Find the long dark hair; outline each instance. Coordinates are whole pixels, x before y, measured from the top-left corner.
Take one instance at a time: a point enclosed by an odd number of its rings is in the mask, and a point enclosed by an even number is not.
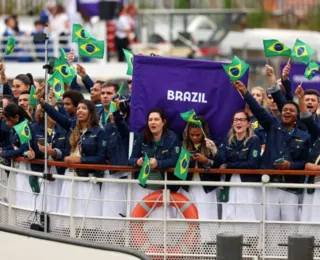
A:
[[[193,123],[187,123],[187,125],[184,130],[183,137],[183,147],[189,151],[192,151],[193,149],[193,144],[189,136],[189,130],[192,128],[200,128],[201,127]],[[203,117],[198,115],[198,119],[200,120],[202,124],[202,128],[206,136],[206,138],[210,139],[210,134],[207,122],[206,121]],[[201,142],[201,149],[203,154],[207,157],[208,157],[209,153],[209,151],[207,147],[206,148],[205,136],[203,136],[203,140]]]
[[[18,114],[19,118],[19,119],[17,123],[15,124],[18,124],[25,120],[26,119],[30,122],[32,122],[32,120],[30,116],[28,114],[22,107],[17,105],[18,104],[10,103],[4,108],[3,115],[6,118],[15,118]]]
[[[91,101],[83,99],[83,100],[80,101],[78,105],[80,104],[84,104],[87,106],[89,115],[89,119],[87,123],[87,128],[92,128],[98,126],[99,126],[99,120],[97,115],[96,110],[95,104]],[[71,146],[71,150],[74,151],[76,148],[80,139],[80,130],[81,130],[79,121],[77,120],[76,126],[72,133],[71,134],[69,140]]]
[[[33,76],[29,73],[25,74],[20,74],[15,77],[15,79],[22,81],[24,84],[30,86],[34,84],[33,81]]]
[[[164,133],[167,129],[168,131],[168,121],[166,116],[163,110],[159,108],[154,108],[150,110],[147,116],[147,123],[145,127],[142,132],[143,136],[143,142],[148,144],[152,143],[153,139],[153,136],[151,131],[150,130],[148,123],[149,117],[151,113],[158,113],[163,122],[165,120],[166,122],[163,127],[163,131]]]

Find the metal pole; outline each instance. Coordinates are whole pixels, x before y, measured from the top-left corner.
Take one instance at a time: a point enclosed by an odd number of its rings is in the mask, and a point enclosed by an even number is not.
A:
[[[44,157],[44,186],[42,206],[42,210],[44,214],[44,230],[46,234],[48,231],[48,227],[47,229],[48,224],[47,213],[47,190],[48,170],[48,147],[47,149],[48,139],[47,137],[48,133],[48,116],[46,112],[45,115],[45,123],[44,142],[45,146]],[[45,101],[47,104],[48,100],[48,80],[47,82],[48,74],[48,68],[49,70],[48,63],[48,41],[49,39],[46,35],[45,44],[45,63],[44,67],[45,71],[45,79],[44,77],[45,83]]]

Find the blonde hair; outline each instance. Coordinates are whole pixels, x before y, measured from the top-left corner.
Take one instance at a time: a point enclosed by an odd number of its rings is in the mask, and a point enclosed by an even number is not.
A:
[[[244,110],[240,110],[240,111],[235,112],[232,119],[231,128],[228,133],[228,144],[230,145],[234,142],[235,142],[236,137],[236,133],[233,127],[233,123],[235,115],[240,113],[244,113],[245,114],[248,121],[250,125],[247,129],[246,138],[244,142],[244,145],[246,145],[249,140],[253,135],[254,137],[254,132],[252,127],[251,126],[249,114],[245,111]]]
[[[266,109],[267,109],[267,96],[266,92],[262,87],[258,86],[254,87],[253,87],[250,92],[252,95],[253,90],[259,90],[261,92],[262,96],[263,99],[261,104],[260,105]]]

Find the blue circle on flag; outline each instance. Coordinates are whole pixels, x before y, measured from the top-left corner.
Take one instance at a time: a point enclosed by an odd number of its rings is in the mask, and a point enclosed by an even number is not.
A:
[[[145,173],[149,173],[150,169],[148,164],[145,169]]]
[[[280,51],[284,50],[284,46],[280,43],[276,43],[274,46],[274,48],[276,51]]]
[[[29,134],[29,127],[27,126],[24,127],[24,132],[27,137]]]
[[[239,69],[235,67],[234,67],[230,69],[230,73],[234,76],[240,75],[239,74]]]
[[[297,51],[297,53],[299,56],[303,54],[305,51],[305,47],[301,46],[303,47],[299,47]]]
[[[60,83],[58,83],[54,86],[55,92],[60,92],[62,88]]]
[[[198,120],[198,116],[195,114],[194,116],[193,114],[193,119],[196,120]]]
[[[83,28],[80,33],[80,34],[82,38],[86,38],[85,32]]]
[[[95,46],[91,44],[87,44],[86,47],[86,51],[89,53],[93,53],[95,50]]]
[[[182,162],[182,167],[185,169],[187,166],[187,160],[185,158]]]
[[[314,77],[316,75],[317,71],[316,70],[312,70],[310,74],[311,77]]]
[[[67,68],[66,66],[62,66],[61,71],[62,74],[67,76],[68,75]]]

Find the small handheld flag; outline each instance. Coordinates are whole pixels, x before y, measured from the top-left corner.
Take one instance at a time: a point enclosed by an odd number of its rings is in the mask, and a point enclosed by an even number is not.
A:
[[[9,36],[8,39],[7,44],[5,50],[5,54],[7,55],[11,55],[9,54],[13,53],[15,46],[15,38],[13,36]]]
[[[23,144],[31,140],[32,138],[31,132],[30,128],[28,124],[28,120],[27,119],[18,124],[13,127],[17,134],[20,140],[20,143]]]
[[[271,39],[269,40],[263,40],[265,55],[266,57],[279,56],[286,56],[290,57],[291,55],[291,49],[281,42],[275,39]]]
[[[64,83],[70,84],[73,80],[74,78],[77,74],[75,68],[69,65],[69,63],[64,59],[56,59],[54,65],[54,70],[58,72],[60,75]]]
[[[33,106],[37,106],[37,98],[36,91],[34,85],[32,85],[31,88],[30,93],[29,104]]]
[[[61,97],[64,93],[64,84],[59,72],[55,71],[52,75],[48,80],[48,84],[52,87],[52,89],[57,101],[60,100]]]
[[[146,183],[149,177],[150,171],[150,162],[149,158],[146,153],[144,159],[144,161],[143,165],[140,171],[138,179],[141,185],[144,186],[145,186]]]
[[[192,123],[196,125],[197,125],[202,128],[202,123],[198,118],[198,117],[193,109],[188,111],[187,111],[183,113],[180,113],[181,118],[186,121],[190,123]]]
[[[104,57],[105,47],[105,42],[96,40],[93,38],[88,38],[90,39],[82,40],[84,39],[79,39],[78,43],[79,47],[78,49],[78,53],[80,57],[92,57],[101,59]]]
[[[109,113],[113,113],[117,111],[116,105],[115,101],[111,101],[110,104],[109,109]]]
[[[124,49],[123,50],[123,51],[125,55],[128,67],[127,68],[127,73],[125,74],[132,76],[133,72],[133,61],[134,55],[131,51]]]
[[[317,62],[313,61],[310,61],[310,64],[309,62],[308,66],[305,71],[304,76],[306,78],[309,80],[310,80],[316,75],[320,68],[320,66]]]
[[[182,180],[186,180],[188,174],[188,170],[190,161],[190,154],[186,149],[182,147],[181,150],[178,161],[177,162],[175,167],[174,174],[175,176]]]
[[[83,39],[81,40],[86,40],[92,37],[89,32],[85,29],[84,29],[82,25],[78,24],[73,24],[72,31],[72,42],[78,42],[78,40]]]
[[[240,59],[236,56],[235,55],[231,63],[230,64],[222,65],[224,69],[228,75],[231,80],[234,81],[239,80],[245,74],[249,67],[249,65],[245,62]]]
[[[309,45],[297,39],[292,49],[291,57],[305,64],[308,64],[311,57],[315,52]]]
[[[67,58],[67,56],[64,49],[63,48],[59,48],[60,55],[60,59],[62,59],[66,60]]]

